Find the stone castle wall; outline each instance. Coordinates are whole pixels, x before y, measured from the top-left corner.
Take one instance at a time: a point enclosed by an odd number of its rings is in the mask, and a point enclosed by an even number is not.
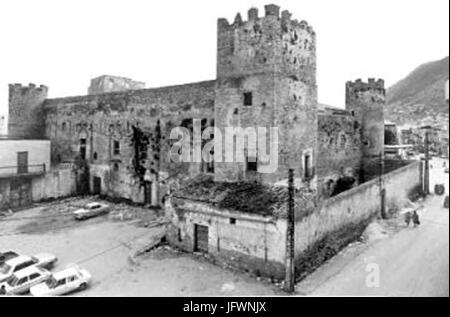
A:
[[[292,20],[289,11],[283,11],[280,17],[278,6],[266,5],[264,17],[259,17],[256,8],[248,10],[248,20],[244,22],[238,13],[233,24],[224,19],[218,19],[218,30],[217,79],[215,102],[215,124],[221,130],[227,127],[274,127],[279,129],[278,148],[278,168],[271,174],[260,173],[256,174],[246,169],[246,162],[216,164],[215,175],[217,181],[236,181],[244,179],[255,179],[262,182],[273,183],[287,178],[288,169],[292,167],[300,178],[304,173],[303,158],[307,152],[311,154],[311,162],[316,160],[315,152],[317,136],[317,98],[316,73],[315,33],[305,21]],[[245,99],[246,94],[251,94],[251,104],[246,104]]]
[[[180,126],[184,120],[207,119],[210,124],[214,113],[214,81],[154,89],[149,89],[46,100],[44,105],[46,116],[46,136],[52,140],[52,158],[55,164],[75,161],[80,157],[82,142],[85,146],[85,158],[90,166],[91,178],[95,176],[102,178],[102,194],[123,198],[138,202],[143,202],[143,179],[153,182],[153,186],[167,178],[174,180],[195,175],[200,172],[200,164],[176,163],[169,162],[169,151],[173,142],[169,139],[172,128]],[[136,145],[135,135],[141,142],[144,149],[140,158],[136,157]],[[144,168],[137,172],[137,166]],[[158,195],[154,188],[153,194]],[[136,131],[141,131],[137,137]],[[158,198],[153,203],[158,204]]]

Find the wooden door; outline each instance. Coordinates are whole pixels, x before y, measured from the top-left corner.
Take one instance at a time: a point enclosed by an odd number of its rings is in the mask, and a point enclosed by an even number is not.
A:
[[[194,247],[194,251],[207,253],[208,252],[209,228],[206,226],[195,224],[194,230],[195,240]]]

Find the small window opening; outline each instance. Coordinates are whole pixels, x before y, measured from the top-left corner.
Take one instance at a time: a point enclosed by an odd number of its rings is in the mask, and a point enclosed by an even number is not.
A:
[[[247,92],[243,94],[244,98],[244,106],[252,106],[252,102],[253,102],[252,98],[252,94],[251,92]]]
[[[113,151],[114,155],[119,155],[120,153],[120,142],[116,140],[115,139],[113,147]]]

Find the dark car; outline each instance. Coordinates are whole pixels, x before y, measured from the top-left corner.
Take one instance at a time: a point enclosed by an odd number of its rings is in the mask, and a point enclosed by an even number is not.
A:
[[[11,251],[8,251],[4,252],[0,252],[0,263],[2,263],[8,261],[8,260],[16,257],[19,255],[15,252]]]

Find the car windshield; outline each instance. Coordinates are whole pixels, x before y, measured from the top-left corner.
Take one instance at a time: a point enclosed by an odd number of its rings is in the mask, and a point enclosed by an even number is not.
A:
[[[6,274],[10,271],[11,267],[7,264],[6,263],[2,263],[1,265],[0,263],[0,273],[2,274]]]
[[[50,288],[55,288],[57,284],[57,281],[53,276],[51,277],[50,278],[45,281],[47,282],[45,282],[49,289]]]
[[[18,278],[14,275],[13,275],[6,280],[8,281],[6,281],[9,286],[13,287],[17,284],[18,280]]]

